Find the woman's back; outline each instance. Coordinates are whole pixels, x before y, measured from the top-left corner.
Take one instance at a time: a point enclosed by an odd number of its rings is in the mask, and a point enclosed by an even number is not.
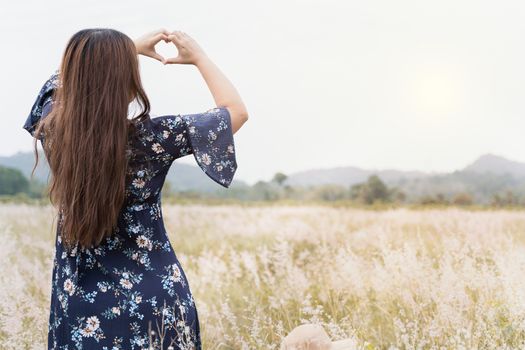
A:
[[[214,182],[229,188],[237,167],[233,135],[249,117],[234,87],[191,37],[181,31],[169,32],[164,29],[149,33],[134,41],[119,31],[105,28],[79,30],[70,40],[63,55],[61,68],[53,73],[40,90],[23,127],[42,143],[52,173],[50,197],[59,210],[52,280],[48,341],[48,349],[201,349],[200,329],[196,306],[183,269],[168,238],[162,216],[161,193],[168,170],[176,159],[192,153],[198,165]],[[217,106],[202,113],[149,117],[149,101],[140,82],[137,54],[156,58],[164,63],[193,64],[198,68],[210,89]],[[161,40],[175,43],[180,56],[164,60],[153,48]],[[129,120],[128,111],[130,100],[136,99],[143,108],[139,116]]]
[[[70,251],[62,245],[60,217],[57,229],[56,254],[54,259],[49,334],[49,347],[55,349],[64,348],[67,343],[68,348],[140,349],[153,342],[154,348],[163,348],[171,343],[174,348],[185,349],[200,348],[200,332],[196,307],[186,277],[167,236],[162,217],[161,202],[161,192],[168,170],[175,159],[186,155],[193,154],[200,168],[214,181],[226,188],[230,185],[237,167],[230,116],[227,107],[218,107],[202,113],[183,115],[167,115],[153,118],[149,117],[137,123],[136,133],[129,138],[126,155],[129,162],[126,189],[126,200],[120,214],[115,232],[98,246],[90,248],[77,247]],[[34,125],[52,111],[53,102],[49,97],[57,82],[56,71],[43,86],[24,126],[34,137]]]

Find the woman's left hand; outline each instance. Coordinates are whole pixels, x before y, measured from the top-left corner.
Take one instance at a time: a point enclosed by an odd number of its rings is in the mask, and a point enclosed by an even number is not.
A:
[[[138,54],[141,54],[158,60],[164,64],[166,63],[166,59],[162,56],[156,52],[155,48],[156,44],[163,40],[167,43],[170,41],[168,37],[170,34],[170,32],[164,28],[147,33],[139,38],[134,40],[136,48]]]

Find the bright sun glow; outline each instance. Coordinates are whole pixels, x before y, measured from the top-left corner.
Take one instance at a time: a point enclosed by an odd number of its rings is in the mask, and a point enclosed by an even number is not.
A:
[[[438,69],[435,67],[427,67],[424,69],[417,71],[410,85],[410,91],[409,95],[411,108],[418,118],[428,121],[438,122],[453,119],[457,114],[455,113],[459,110],[462,101],[460,84],[461,79],[450,70]]]

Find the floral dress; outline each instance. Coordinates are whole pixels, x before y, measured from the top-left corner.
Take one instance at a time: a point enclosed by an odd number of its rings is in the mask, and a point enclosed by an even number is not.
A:
[[[61,243],[60,225],[57,225],[48,334],[48,349],[72,350],[77,349],[101,349],[105,350],[130,349],[202,349],[197,309],[184,271],[167,236],[161,209],[161,190],[167,173],[174,160],[185,155],[193,154],[198,166],[213,180],[224,187],[229,187],[237,167],[231,121],[228,109],[219,106],[202,113],[182,115],[165,115],[138,121],[138,136],[128,143],[127,156],[129,160],[128,173],[131,179],[126,186],[126,201],[120,213],[117,229],[97,247],[85,248],[78,247],[67,252]],[[41,88],[23,128],[42,141],[45,135],[35,136],[36,123],[50,112],[53,104],[52,93],[59,83],[59,73],[57,69]]]

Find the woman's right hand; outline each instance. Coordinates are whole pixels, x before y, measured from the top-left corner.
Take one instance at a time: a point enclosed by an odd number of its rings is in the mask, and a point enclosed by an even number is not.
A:
[[[134,45],[135,43],[137,53],[142,55],[156,59],[161,62],[165,64],[165,58],[161,55],[156,52],[155,46],[163,39],[166,43],[169,43],[168,35],[170,34],[168,30],[163,28],[155,31],[149,32],[138,38],[134,40]]]
[[[194,39],[184,32],[180,31],[175,31],[168,35],[168,39],[176,45],[178,52],[178,56],[173,58],[168,58],[164,64],[192,64],[196,65],[199,61],[207,57],[204,51],[197,43]]]

